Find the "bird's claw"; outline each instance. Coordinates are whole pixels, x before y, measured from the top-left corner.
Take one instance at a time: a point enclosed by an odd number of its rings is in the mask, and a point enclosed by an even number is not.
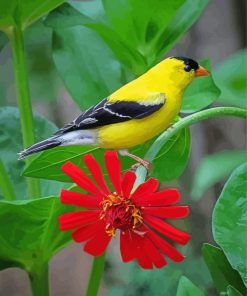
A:
[[[149,174],[152,168],[152,163],[147,161],[142,161],[144,162],[138,162],[131,166],[131,171],[136,172],[137,168],[142,165],[142,167],[143,165]]]

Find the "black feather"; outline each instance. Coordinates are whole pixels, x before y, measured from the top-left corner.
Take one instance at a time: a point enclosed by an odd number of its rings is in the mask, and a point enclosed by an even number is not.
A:
[[[22,159],[30,155],[35,153],[40,152],[47,149],[53,148],[60,145],[61,143],[61,141],[55,137],[52,137],[40,142],[33,145],[23,150],[19,153],[19,159]]]
[[[150,105],[145,105],[138,102],[128,101],[118,101],[111,104],[106,98],[97,104],[78,116],[78,117],[55,133],[55,135],[61,135],[73,131],[83,129],[89,129],[96,128],[107,125],[127,121],[133,119],[141,119],[152,114],[160,109],[164,105],[165,101],[165,96],[164,98],[164,102],[158,104]],[[161,95],[164,96],[164,94]]]

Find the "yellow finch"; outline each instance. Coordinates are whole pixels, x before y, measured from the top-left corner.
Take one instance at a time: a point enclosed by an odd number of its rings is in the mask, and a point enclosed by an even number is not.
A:
[[[141,76],[122,87],[98,103],[79,115],[79,116],[59,130],[51,137],[28,148],[20,152],[20,158],[23,158],[31,154],[58,146],[77,145],[93,145],[107,149],[118,149],[122,155],[127,155],[131,157],[148,168],[149,163],[135,155],[129,153],[127,149],[136,145],[143,143],[157,135],[169,127],[175,116],[179,113],[181,106],[183,93],[187,86],[192,82],[195,77],[200,76],[208,75],[209,72],[192,59],[183,57],[169,57],[158,64]]]

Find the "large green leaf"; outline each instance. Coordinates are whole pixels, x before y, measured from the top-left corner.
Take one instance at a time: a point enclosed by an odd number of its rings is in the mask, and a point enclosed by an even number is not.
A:
[[[220,91],[215,84],[212,75],[209,76],[201,77],[195,79],[192,83],[186,90],[184,95],[182,107],[181,112],[188,113],[190,113],[198,111],[206,107],[216,100],[219,96],[220,95]],[[206,69],[211,70],[211,64],[210,60],[203,60],[205,61],[200,61],[200,65],[204,66]]]
[[[64,2],[64,0],[24,0],[26,1],[12,0],[7,1],[3,0],[0,0],[0,30],[6,30],[13,26],[17,24],[23,27],[27,26],[44,15],[58,6]]]
[[[26,179],[21,174],[25,164],[23,160],[18,160],[18,152],[23,149],[22,142],[22,137],[20,128],[20,121],[19,112],[17,108],[13,107],[2,107],[0,110],[0,156],[9,175],[13,183],[16,195],[20,199],[26,198],[27,192],[27,188]],[[48,137],[57,130],[55,125],[50,122],[41,116],[35,115],[34,117],[35,133],[37,136],[37,140],[42,140]],[[55,182],[42,181],[42,192],[43,196],[58,194],[61,188],[62,184]],[[2,197],[1,191],[0,193],[0,197]]]
[[[247,102],[246,98],[247,88],[247,67],[246,69],[247,61],[247,50],[241,50],[228,58],[215,68],[214,73],[215,82],[221,91],[220,99],[223,103],[227,103],[233,105],[245,108],[247,108]]]
[[[184,276],[181,276],[178,286],[176,296],[203,296],[204,294],[204,292],[199,288],[194,285],[189,279]]]
[[[98,32],[98,33],[113,51],[119,61],[132,70],[135,75],[140,75],[153,65],[159,62],[164,55],[174,44],[183,33],[187,31],[198,18],[208,3],[208,0],[163,1],[152,1],[150,6],[150,0],[141,1],[121,1],[123,0],[113,1],[108,0],[104,2],[106,14],[111,23],[111,27],[97,23],[89,26]],[[132,38],[128,37],[133,34]],[[134,28],[131,30],[128,28]]]
[[[35,271],[36,266],[39,266],[43,263],[47,263],[52,256],[61,249],[71,240],[69,232],[59,232],[58,216],[65,211],[71,211],[72,207],[62,205],[57,197],[49,197],[40,199],[27,201],[18,201],[12,202],[0,201],[0,224],[5,226],[0,229],[0,242],[1,246],[0,251],[0,269],[17,266],[24,268],[29,272]]]
[[[191,197],[194,199],[198,199],[203,196],[204,192],[209,188],[230,174],[234,169],[247,160],[246,150],[238,151],[225,151],[205,156],[201,161],[199,165],[194,174],[194,179],[193,181]]]
[[[204,244],[202,248],[203,257],[207,265],[210,272],[216,288],[219,293],[226,290],[229,285],[236,287],[240,291],[244,293],[245,289],[243,282],[238,272],[232,268],[226,257],[224,253],[221,249],[216,247],[209,244]]]
[[[87,170],[85,165],[82,161],[82,156],[87,153],[92,153],[99,163],[104,173],[106,174],[104,167],[103,155],[104,151],[103,149],[85,146],[71,146],[65,147],[59,147],[43,152],[25,169],[24,174],[25,176],[55,180],[60,181],[70,182],[70,179],[61,171],[61,167],[66,161],[71,161],[83,169]],[[182,173],[186,166],[188,160],[190,149],[190,133],[188,129],[182,131],[169,140],[169,142],[162,148],[153,162],[153,169],[150,176],[154,176],[160,179],[160,181],[169,181],[178,178]],[[129,151],[143,158],[153,141],[133,148]],[[120,156],[123,170],[131,169],[130,168],[135,162],[130,158],[125,156],[123,157]]]
[[[25,30],[25,42],[28,59],[27,61],[29,70],[29,82],[31,97],[33,101],[35,100],[39,101],[39,104],[48,104],[49,102],[59,100],[59,92],[61,88],[61,83],[54,64],[52,58],[52,52],[51,48],[52,38],[52,33],[50,29],[45,26],[41,21],[38,21],[34,24]],[[53,105],[49,105],[50,110]]]
[[[68,3],[65,3],[50,13],[47,17],[44,22],[45,25],[54,29],[62,29],[80,25],[86,25],[94,22],[93,21],[90,17],[89,17],[80,12]]]
[[[156,157],[153,162],[153,168],[151,174],[156,177],[161,181],[169,181],[177,179],[184,171],[187,165],[189,159],[191,146],[191,140],[190,129],[188,128],[183,130],[172,138],[170,140],[161,150]]]
[[[119,61],[133,70],[134,73],[142,73],[147,70],[147,65],[143,57],[136,49],[127,47],[125,43],[121,39],[117,33],[111,28],[102,23],[99,23],[84,14],[90,12],[86,6],[86,11],[80,12],[72,6],[66,3],[55,10],[45,19],[45,24],[55,30],[64,29],[76,26],[84,26],[92,29],[96,31],[97,33],[105,42],[111,49]],[[78,10],[84,3],[80,3],[80,6],[77,5]],[[87,47],[93,47],[93,44],[88,44]],[[98,1],[94,1],[91,3],[98,3]],[[102,42],[98,41],[102,46]],[[92,38],[88,39],[91,41]],[[95,36],[95,34],[92,35]]]
[[[157,0],[117,0],[113,1],[109,0],[103,0],[106,15],[113,29],[121,39],[124,44],[129,48],[135,49],[145,57],[149,65],[156,62],[156,57],[155,46],[157,41],[163,34],[165,29],[177,11],[186,0],[163,1]]]
[[[223,190],[215,206],[213,214],[213,235],[216,242],[223,250],[232,267],[239,272],[246,286],[247,286],[247,268],[246,264],[247,260],[247,242],[246,238],[247,236],[247,198],[246,194],[247,176],[247,162],[236,169],[234,171],[225,185]]]
[[[194,24],[203,12],[210,0],[185,0],[184,4],[178,9],[175,15],[169,23],[167,27],[165,28],[164,32],[157,41],[157,59],[161,59],[164,55],[167,52],[171,49],[179,38]]]
[[[81,26],[77,26],[54,31],[53,40],[53,56],[57,69],[67,88],[79,106],[83,108],[86,108],[97,102],[121,86],[121,68],[119,63],[113,58],[113,54],[96,33],[89,29]]]

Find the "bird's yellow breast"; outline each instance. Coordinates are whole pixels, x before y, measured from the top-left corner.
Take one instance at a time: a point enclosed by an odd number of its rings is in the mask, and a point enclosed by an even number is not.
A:
[[[128,148],[144,143],[168,128],[171,124],[172,121],[179,111],[181,106],[182,94],[176,92],[177,93],[169,94],[168,93],[166,101],[164,105],[160,110],[149,116],[145,118],[141,119],[130,120],[125,122],[117,123],[101,127],[98,131],[98,145],[103,148],[108,149],[121,149]]]

